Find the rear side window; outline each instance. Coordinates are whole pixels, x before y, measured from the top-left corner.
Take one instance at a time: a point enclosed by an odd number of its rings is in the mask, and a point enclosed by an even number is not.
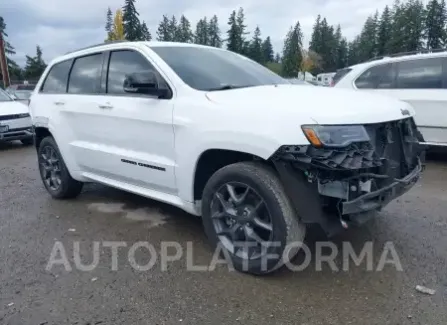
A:
[[[41,89],[41,92],[46,93],[65,93],[66,91],[69,71],[72,62],[70,59],[69,61],[65,61],[55,64],[51,69],[48,75],[45,80]]]
[[[344,68],[346,69],[341,69],[337,71],[332,80],[333,84],[334,85],[335,85],[345,76],[351,71],[353,70],[349,68]]]
[[[101,75],[102,63],[102,53],[100,53],[75,59],[69,78],[68,93],[81,94],[94,94],[99,92],[100,79]]]
[[[443,70],[441,58],[434,58],[430,59],[423,59],[400,62],[397,65],[397,88],[404,89],[435,89],[442,88]]]
[[[393,84],[394,74],[392,67],[392,64],[384,64],[382,65],[374,66],[367,70],[356,79],[355,84],[357,88],[362,89],[374,89],[378,88],[383,89],[392,88]]]

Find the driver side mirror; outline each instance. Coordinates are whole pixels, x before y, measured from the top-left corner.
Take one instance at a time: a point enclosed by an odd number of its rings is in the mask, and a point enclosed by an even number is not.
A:
[[[152,71],[144,71],[142,72],[137,72],[126,75],[123,86],[123,88],[126,93],[143,94],[154,96],[158,96],[159,97],[164,95],[166,91],[163,89],[159,89],[158,80],[156,74]]]

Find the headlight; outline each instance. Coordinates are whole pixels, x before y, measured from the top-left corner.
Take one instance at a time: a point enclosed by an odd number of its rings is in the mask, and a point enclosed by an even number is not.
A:
[[[321,147],[325,146],[330,147],[343,147],[348,145],[354,142],[360,142],[369,141],[369,137],[364,127],[360,125],[335,125],[331,126],[317,125],[303,125],[302,129],[307,138],[312,145],[316,147]]]

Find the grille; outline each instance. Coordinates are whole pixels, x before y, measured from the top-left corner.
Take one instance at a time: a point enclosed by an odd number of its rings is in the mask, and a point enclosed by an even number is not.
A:
[[[29,115],[28,113],[24,113],[22,114],[16,114],[6,115],[0,116],[0,121],[3,120],[9,120],[22,118],[29,117]]]
[[[381,123],[364,125],[370,138],[370,142],[354,143],[346,147],[338,148],[316,148],[312,146],[282,146],[273,157],[294,162],[309,164],[325,169],[352,170],[380,167],[384,173],[400,178],[408,174],[417,163],[417,158],[419,154],[419,150],[417,145],[419,132],[417,130],[413,120],[411,118],[403,120]]]

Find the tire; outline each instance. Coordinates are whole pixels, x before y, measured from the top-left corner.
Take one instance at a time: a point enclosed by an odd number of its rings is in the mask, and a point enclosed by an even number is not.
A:
[[[241,272],[259,275],[266,274],[277,270],[297,254],[299,250],[299,245],[303,242],[307,228],[299,219],[278,177],[272,168],[260,163],[250,162],[234,163],[220,169],[210,178],[205,187],[202,199],[202,219],[205,232],[214,247],[220,245],[223,253],[235,269]],[[256,258],[250,259],[235,255],[231,250],[224,247],[222,234],[218,233],[216,223],[222,223],[225,228],[227,221],[216,221],[215,216],[224,212],[215,212],[215,204],[224,205],[221,200],[217,202],[215,198],[222,198],[221,193],[223,186],[228,188],[228,184],[246,184],[250,189],[250,193],[254,193],[263,200],[263,204],[269,216],[271,228],[268,242],[275,242],[276,246],[268,246],[265,250],[269,255],[268,260],[262,255]],[[293,250],[286,247],[293,242]],[[255,229],[256,227],[248,224],[249,229]],[[244,227],[242,236],[247,236]]]
[[[28,146],[33,145],[34,141],[34,139],[32,138],[28,138],[20,140],[22,144]]]
[[[58,199],[65,199],[77,197],[80,193],[82,191],[83,183],[73,179],[69,173],[58,147],[53,137],[49,136],[42,140],[38,149],[38,161],[41,178],[45,187],[52,197]],[[60,180],[60,182],[52,182],[56,186],[51,186],[46,180],[46,171],[45,166],[49,166],[44,157],[46,157],[48,152],[52,152],[51,157],[58,160],[57,165],[58,172],[56,172],[57,176]]]

